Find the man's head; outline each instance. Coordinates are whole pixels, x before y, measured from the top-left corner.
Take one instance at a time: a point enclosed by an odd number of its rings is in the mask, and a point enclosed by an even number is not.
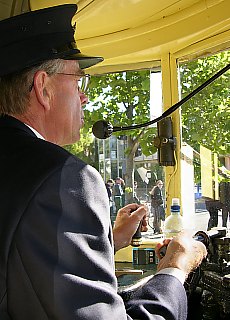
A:
[[[111,189],[113,187],[114,183],[115,182],[111,179],[109,179],[107,180],[107,184]]]
[[[89,57],[82,55],[76,47],[74,39],[74,30],[71,25],[71,19],[76,10],[76,5],[64,5],[56,7],[40,10],[28,13],[5,20],[0,22],[0,34],[1,38],[0,47],[0,61],[4,60],[5,66],[0,66],[0,114],[4,114],[11,115],[31,126],[35,129],[49,141],[62,145],[74,143],[80,138],[80,129],[84,124],[82,106],[87,102],[87,98],[83,92],[79,89],[79,82],[84,74],[83,68],[86,68],[103,60],[101,57]],[[8,41],[2,33],[8,30],[9,38],[12,32],[12,39]],[[9,58],[6,57],[7,49],[9,52]],[[13,29],[17,35],[13,36]],[[41,26],[41,35],[39,30]],[[39,44],[39,39],[42,40]]]
[[[158,180],[156,183],[157,186],[161,189],[163,187],[163,183],[162,180]]]
[[[74,143],[80,139],[80,130],[84,124],[84,120],[82,106],[87,103],[87,96],[79,89],[79,82],[84,73],[79,67],[78,62],[73,60],[64,60],[58,59],[48,61],[35,68],[29,70],[14,76],[5,77],[5,81],[0,81],[0,107],[1,113],[11,115],[34,128],[47,140],[60,145],[64,145]]]
[[[116,177],[115,182],[117,184],[121,184],[122,182],[122,178],[118,177]]]

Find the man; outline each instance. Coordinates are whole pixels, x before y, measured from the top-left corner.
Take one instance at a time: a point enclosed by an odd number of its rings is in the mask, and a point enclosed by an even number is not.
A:
[[[227,227],[228,222],[230,215],[230,182],[225,181],[221,181],[219,186],[219,190],[220,200],[222,212],[222,227],[228,228]]]
[[[157,234],[161,232],[161,227],[160,229],[161,224],[161,220],[164,221],[165,219],[165,212],[163,204],[162,190],[163,184],[162,180],[158,180],[156,183],[156,186],[154,186],[150,193],[151,197],[151,204],[153,212],[154,219],[153,221],[154,233]]]
[[[115,180],[114,189],[114,200],[116,208],[116,213],[121,208],[123,203],[122,199],[124,192],[122,186],[122,179],[119,177],[118,176]]]
[[[211,230],[213,228],[218,226],[218,213],[221,208],[221,205],[219,200],[215,200],[210,198],[209,200],[205,200],[205,204],[206,208],[210,215],[210,218],[209,218],[207,230]]]
[[[134,181],[134,187],[133,198],[135,203],[140,204],[140,200],[137,195],[137,181]]]
[[[114,181],[112,179],[108,179],[106,183],[105,184],[109,200],[110,210],[110,215],[112,219],[113,216],[113,191]]]
[[[182,236],[169,243],[167,252],[159,267],[159,273],[138,291],[126,306],[117,292],[117,284],[114,271],[114,242],[116,251],[128,245],[142,218],[146,229],[146,208],[135,204],[130,204],[119,211],[112,237],[108,199],[105,186],[98,172],[59,146],[76,142],[80,137],[80,130],[84,122],[82,107],[87,101],[87,97],[79,87],[81,78],[84,74],[82,70],[102,60],[101,58],[83,56],[76,47],[71,19],[76,10],[76,5],[63,5],[26,14],[0,22],[1,46],[0,55],[0,143],[1,147],[0,162],[0,318],[18,320],[38,320],[53,319],[57,320],[92,319],[177,319],[186,319],[186,295],[182,284],[187,274],[200,263],[206,253],[204,246],[188,237]]]

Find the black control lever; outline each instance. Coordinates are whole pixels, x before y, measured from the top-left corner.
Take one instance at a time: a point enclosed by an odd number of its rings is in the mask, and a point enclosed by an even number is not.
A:
[[[137,229],[135,233],[132,238],[131,244],[133,247],[137,247],[140,246],[140,245],[142,241],[141,228],[142,230],[142,220],[141,220]]]

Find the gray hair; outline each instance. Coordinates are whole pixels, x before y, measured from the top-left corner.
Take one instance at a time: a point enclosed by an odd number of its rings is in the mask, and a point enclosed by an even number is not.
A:
[[[33,81],[35,73],[40,70],[44,70],[50,75],[63,71],[65,65],[65,61],[60,59],[55,59],[46,61],[39,65],[23,71],[19,73],[0,77],[0,115],[21,115],[25,113],[28,109],[29,105],[29,100],[30,92],[33,86]]]

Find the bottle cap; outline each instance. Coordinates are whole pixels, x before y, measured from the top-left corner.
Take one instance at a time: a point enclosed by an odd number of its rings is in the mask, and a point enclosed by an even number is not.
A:
[[[172,198],[171,212],[172,214],[175,213],[179,213],[180,211],[180,202],[179,198]]]
[[[172,206],[180,206],[180,202],[179,198],[172,198]]]

